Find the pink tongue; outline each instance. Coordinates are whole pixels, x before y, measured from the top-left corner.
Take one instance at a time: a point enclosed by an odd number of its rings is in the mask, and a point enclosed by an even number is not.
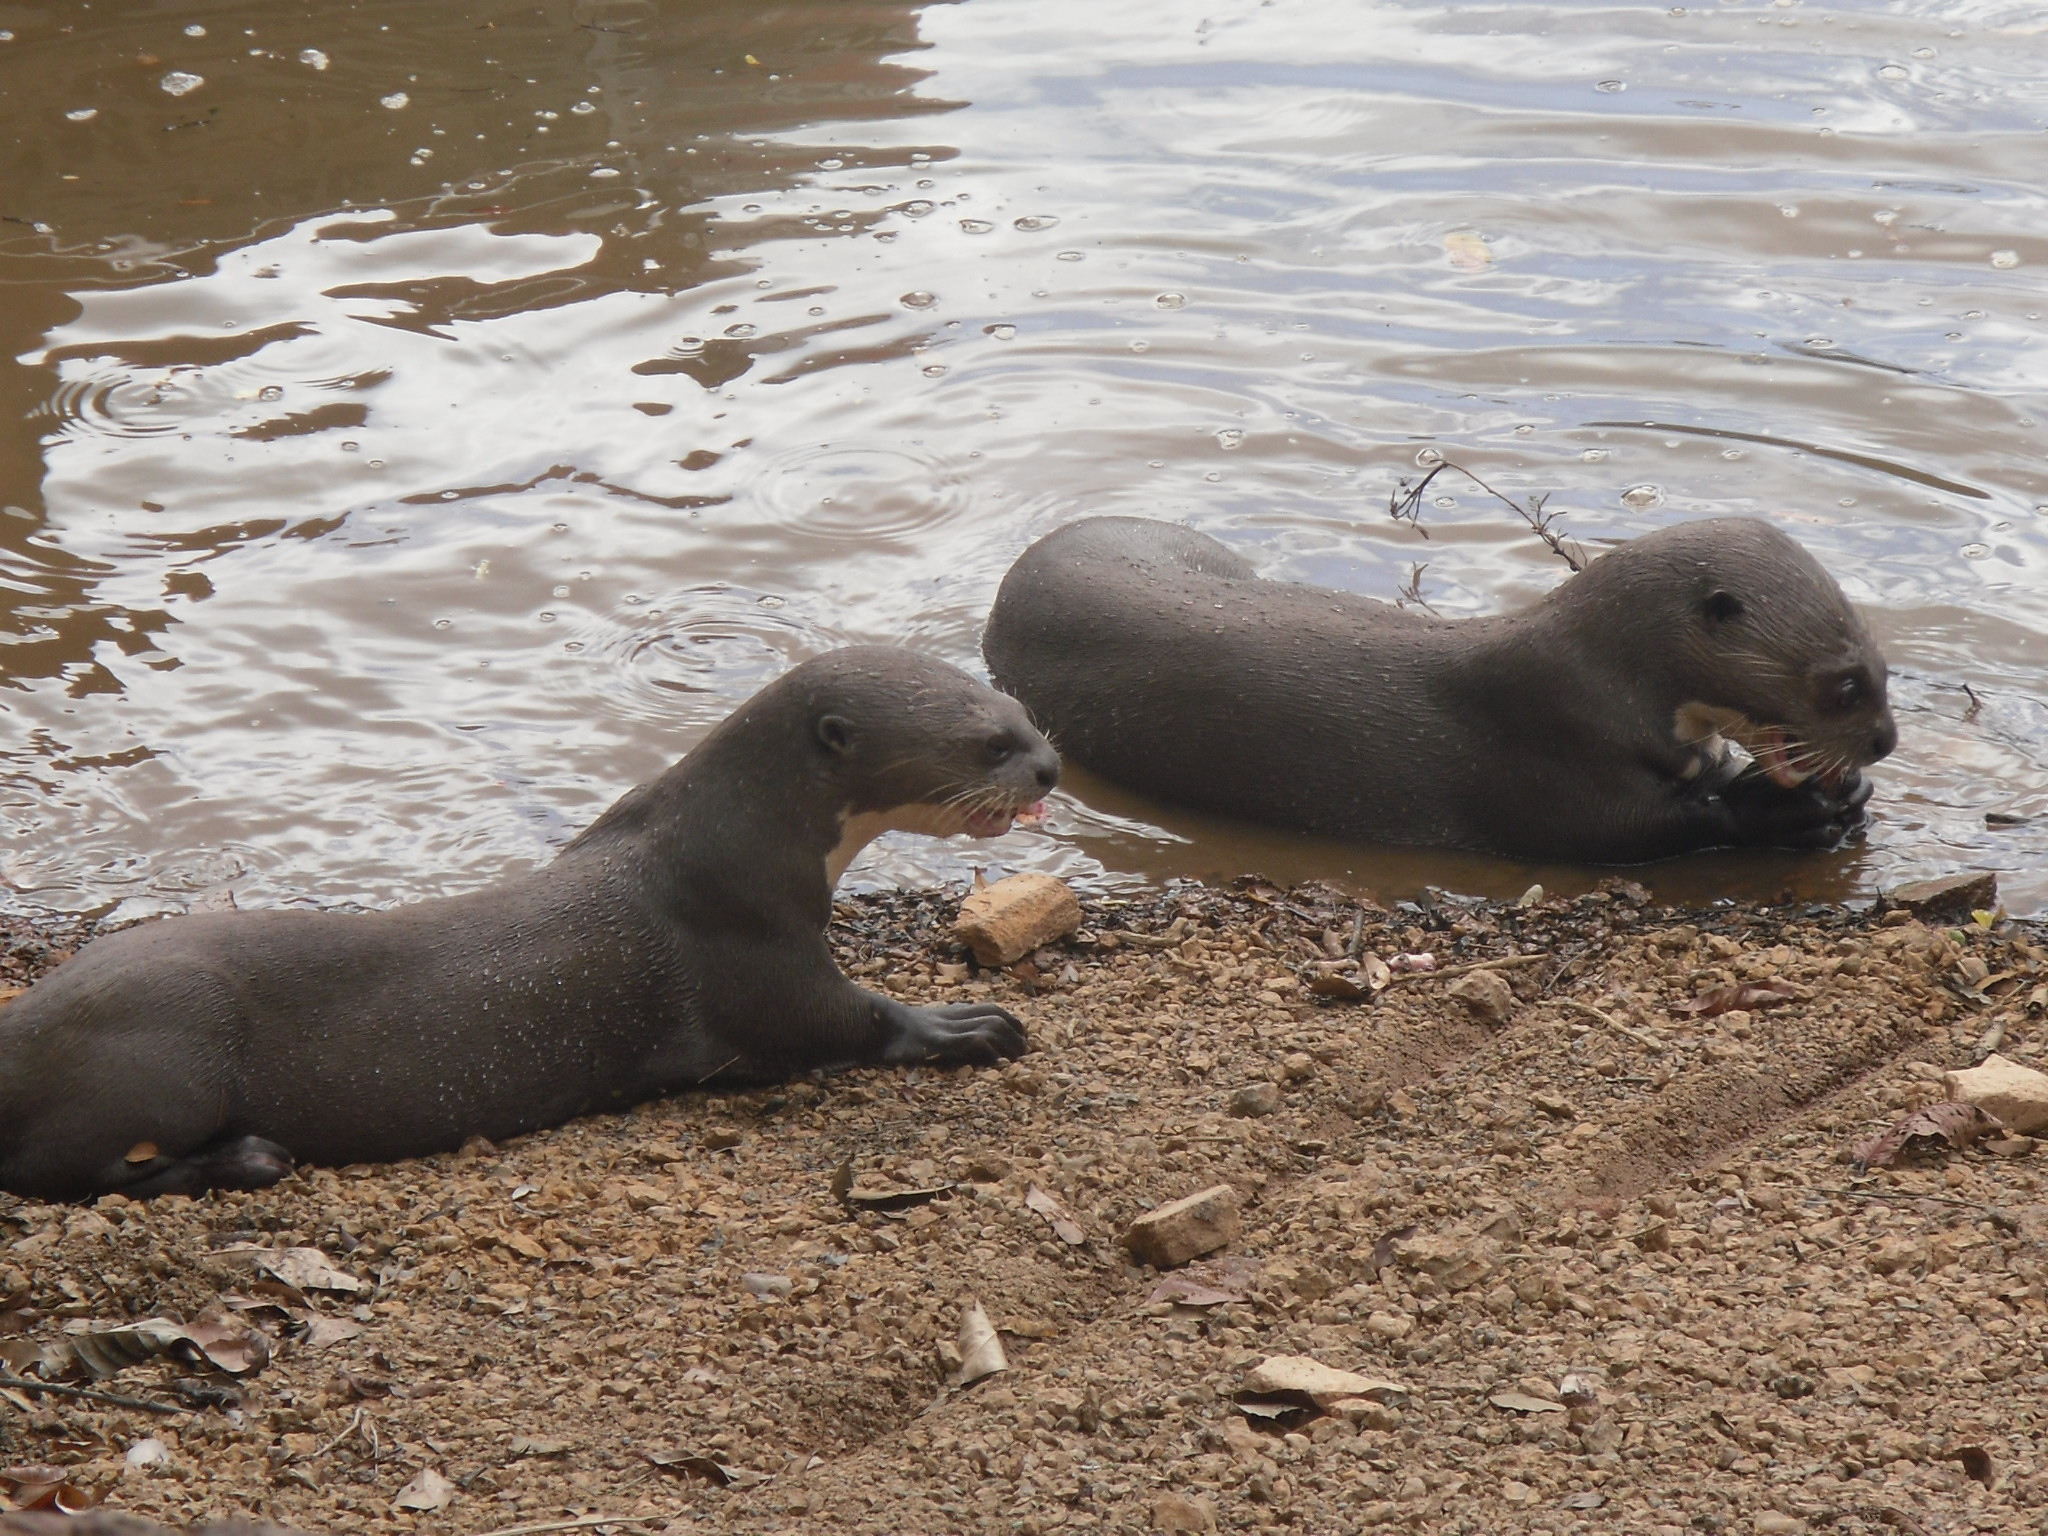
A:
[[[1035,826],[1042,823],[1046,814],[1044,801],[1039,801],[1015,811],[1007,812],[976,812],[969,815],[967,821],[969,834],[978,837],[998,837],[1011,829],[1013,819],[1022,826]]]
[[[1769,733],[1761,750],[1756,754],[1758,761],[1773,781],[1787,788],[1797,787],[1806,777],[1788,762],[1784,749],[1785,736],[1783,732],[1774,730]]]

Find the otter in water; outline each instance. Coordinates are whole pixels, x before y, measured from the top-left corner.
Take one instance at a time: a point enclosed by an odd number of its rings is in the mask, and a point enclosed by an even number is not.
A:
[[[471,893],[366,915],[273,911],[184,916],[98,939],[0,1012],[0,1188],[49,1199],[267,1187],[300,1159],[329,1164],[393,1160],[457,1147],[471,1135],[501,1138],[722,1077],[758,1078],[855,1063],[992,1063],[1025,1050],[1020,1022],[992,1002],[913,1008],[857,986],[836,969],[825,938],[834,884],[856,851],[885,829],[995,836],[1058,781],[1058,758],[1017,704],[940,661],[898,648],[861,646],[808,660],[753,697],[663,776],[628,793],[544,868]]]
[[[1174,524],[1105,516],[1067,525],[1030,546],[1003,579],[983,648],[995,683],[1020,698],[1068,756],[1114,781],[1168,801],[1333,837],[1458,847],[1518,858],[1626,864],[1719,845],[1833,846],[1860,824],[1869,789],[1859,771],[1895,746],[1883,657],[1835,582],[1802,547],[1766,522],[1729,518],[1682,523],[1619,546],[1519,613],[1459,620],[1426,617],[1341,591],[1264,579],[1223,544]]]

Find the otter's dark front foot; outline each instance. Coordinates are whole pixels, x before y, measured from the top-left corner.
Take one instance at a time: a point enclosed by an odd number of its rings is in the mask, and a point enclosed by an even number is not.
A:
[[[1028,1043],[1020,1020],[994,1003],[951,1004],[934,1007],[913,1007],[880,998],[884,1020],[891,1032],[881,1059],[891,1065],[926,1063],[949,1065],[994,1066],[998,1061],[1023,1055]]]
[[[279,1182],[293,1170],[294,1160],[283,1147],[257,1137],[245,1136],[202,1147],[183,1159],[157,1157],[139,1168],[129,1167],[123,1171],[142,1175],[137,1182],[119,1184],[119,1192],[134,1198],[170,1194],[196,1195],[213,1188],[249,1190],[267,1188]]]
[[[1763,775],[1751,773],[1736,778],[1721,788],[1720,795],[1734,819],[1736,841],[1743,845],[1806,849],[1833,849],[1866,825],[1865,808],[1872,786],[1860,773],[1853,773],[1835,789],[1824,788],[1816,776],[1788,789]]]

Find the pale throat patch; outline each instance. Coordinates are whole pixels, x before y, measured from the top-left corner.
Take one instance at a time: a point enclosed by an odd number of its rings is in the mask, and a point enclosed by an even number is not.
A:
[[[867,844],[885,831],[907,831],[943,837],[968,831],[965,812],[961,808],[922,802],[915,802],[883,811],[841,814],[841,837],[826,858],[827,888],[834,888],[847,867]]]

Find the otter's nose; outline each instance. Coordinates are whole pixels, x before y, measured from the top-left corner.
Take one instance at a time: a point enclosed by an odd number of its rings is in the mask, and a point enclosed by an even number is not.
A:
[[[1048,745],[1035,766],[1035,779],[1041,792],[1048,792],[1056,786],[1060,777],[1060,767],[1058,758]]]
[[[1870,761],[1874,762],[1888,756],[1897,746],[1897,730],[1894,722],[1888,717],[1878,727],[1872,735]]]

